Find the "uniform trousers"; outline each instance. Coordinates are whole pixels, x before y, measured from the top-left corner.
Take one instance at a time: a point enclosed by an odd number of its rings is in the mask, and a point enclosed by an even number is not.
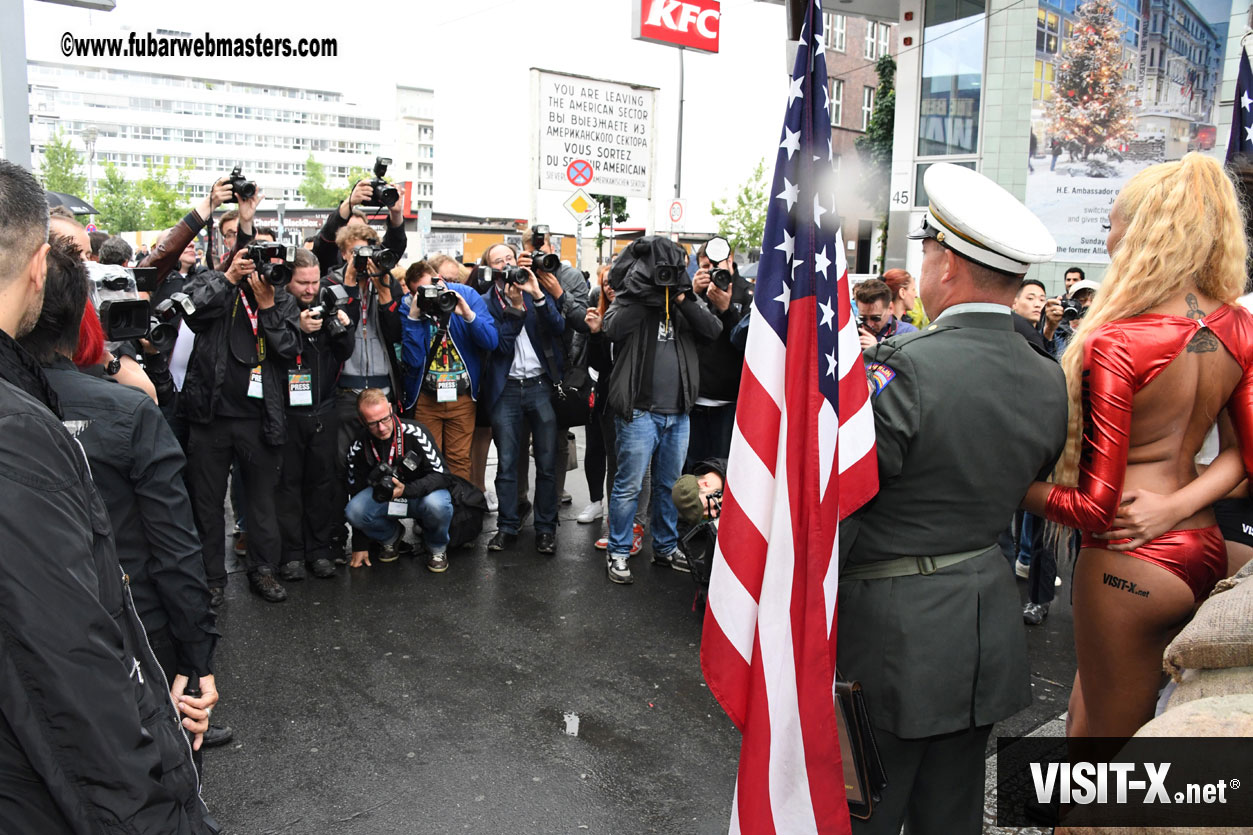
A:
[[[288,439],[283,449],[283,472],[277,499],[279,524],[282,537],[282,562],[311,562],[319,559],[331,559],[331,537],[337,497],[342,490],[337,477],[337,434],[339,418],[335,409],[331,408],[318,415],[288,411],[287,416]]]
[[[852,820],[852,835],[898,835],[903,824],[905,835],[981,835],[983,830],[985,751],[992,725],[957,732],[914,739],[901,738],[879,727],[873,729],[889,784],[868,821]]]
[[[202,538],[207,581],[210,587],[224,587],[227,578],[225,560],[226,539],[224,510],[228,475],[233,458],[238,460],[248,498],[249,531],[246,563],[249,574],[263,567],[278,568],[281,552],[281,538],[276,517],[276,494],[279,486],[283,448],[264,443],[261,419],[217,417],[209,424],[193,423],[190,432],[187,477],[190,487],[196,524]]]

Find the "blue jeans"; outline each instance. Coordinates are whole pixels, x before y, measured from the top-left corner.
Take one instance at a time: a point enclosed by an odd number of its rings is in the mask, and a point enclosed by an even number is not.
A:
[[[631,422],[615,417],[617,469],[612,489],[609,510],[609,554],[614,557],[629,558],[633,536],[633,519],[639,498],[645,471],[652,462],[651,534],[654,553],[671,554],[677,547],[677,513],[671,494],[674,483],[681,475],[689,439],[689,419],[687,415],[663,415],[633,409]]]
[[[519,428],[525,423],[529,428],[536,466],[534,528],[537,533],[554,533],[557,524],[558,504],[555,476],[557,435],[558,427],[551,401],[553,390],[551,383],[544,377],[525,380],[507,380],[503,391],[491,410],[492,433],[497,447],[497,464],[495,487],[498,500],[498,530],[507,534],[517,534],[520,526],[517,510],[518,498],[518,459],[526,452],[521,449]]]
[[[453,502],[448,489],[437,489],[420,498],[409,499],[406,517],[416,520],[421,527],[425,544],[431,553],[445,553],[449,542],[449,528],[453,513]],[[402,532],[399,522],[394,518],[388,516],[388,505],[374,500],[371,487],[354,495],[346,507],[346,516],[349,522],[372,539],[386,545],[394,544]]]

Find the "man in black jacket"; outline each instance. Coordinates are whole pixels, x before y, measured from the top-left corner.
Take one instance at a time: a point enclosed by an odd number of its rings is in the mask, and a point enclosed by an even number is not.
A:
[[[366,205],[376,205],[370,180],[361,180],[354,187],[348,198],[343,201],[335,212],[330,213],[313,246],[313,251],[319,261],[323,274],[342,268],[348,259],[343,253],[338,241],[338,233],[345,227],[356,225],[368,225],[366,212],[359,207]],[[407,249],[407,237],[404,229],[403,206],[399,201],[388,209],[388,227],[382,239],[382,245],[393,253],[398,262]]]
[[[83,447],[113,526],[116,555],[130,579],[131,593],[150,644],[177,700],[192,673],[199,677],[203,696],[187,714],[198,719],[194,748],[198,750],[208,722],[207,712],[218,699],[211,665],[218,636],[204,573],[202,552],[182,474],[185,458],[159,409],[147,395],[135,389],[80,372],[72,363],[87,294],[87,276],[78,251],[64,238],[56,238],[49,252],[44,309],[33,330],[19,341],[40,363],[60,402],[65,425]],[[229,741],[229,729],[215,728],[215,745]]]
[[[258,272],[251,258],[235,257],[225,272],[205,271],[188,280],[185,289],[197,310],[184,321],[197,336],[178,405],[191,425],[187,467],[197,524],[203,540],[206,572],[215,606],[223,602],[226,579],[224,506],[227,478],[233,454],[238,457],[248,500],[249,533],[247,563],[251,587],[270,603],[285,600],[286,592],[274,575],[280,563],[281,540],[276,519],[275,495],[278,488],[286,426],[285,413],[287,382],[285,363],[294,361],[299,348],[298,306],[284,289],[271,286]]]
[[[733,254],[724,239],[717,238],[702,245],[697,254],[699,268],[693,278],[693,290],[722,322],[722,331],[714,343],[703,346],[699,352],[699,386],[697,399],[690,413],[690,436],[684,471],[691,472],[697,463],[710,458],[724,459],[729,456],[744,353],[731,342],[731,333],[752,306],[753,286],[738,273]],[[712,262],[707,253],[707,247],[714,241],[719,241],[728,253],[724,261]],[[731,276],[731,285],[725,289],[710,280],[713,270],[727,270]]]
[[[637,240],[617,259],[609,275],[617,296],[604,315],[603,333],[613,342],[616,358],[606,404],[616,419],[617,470],[610,500],[607,569],[609,579],[622,585],[633,581],[628,564],[632,543],[632,525],[645,470],[651,461],[652,503],[651,535],[654,561],[687,571],[686,560],[678,550],[677,515],[671,493],[685,460],[689,435],[688,414],[694,405],[701,385],[697,343],[717,340],[724,326],[686,282],[685,257],[678,245],[661,236]],[[667,273],[674,284],[661,286],[658,281]]]
[[[0,159],[0,496],[0,536],[5,554],[0,561],[0,775],[0,819],[6,831],[52,835],[124,831],[146,835],[199,835],[216,832],[199,797],[194,765],[160,668],[146,642],[115,556],[108,513],[93,485],[87,459],[60,422],[58,400],[35,360],[12,339],[27,334],[40,318],[47,258],[48,208],[42,191],[29,172]]]
[[[385,394],[377,389],[368,389],[359,396],[358,415],[358,436],[350,448],[347,458],[347,488],[351,497],[346,514],[355,528],[351,567],[371,566],[365,540],[367,536],[382,545],[380,561],[391,562],[398,558],[397,546],[403,531],[397,519],[410,517],[419,523],[428,553],[428,568],[437,574],[446,570],[450,528],[454,507],[450,491],[454,482],[433,439],[419,423],[397,417]],[[375,498],[370,476],[382,462],[396,469],[412,464],[413,472],[405,484],[395,478],[390,479],[390,501],[382,502]]]
[[[306,564],[319,579],[335,576],[335,565],[331,557],[331,540],[339,488],[337,484],[336,448],[339,423],[337,408],[337,379],[343,362],[354,352],[355,325],[341,308],[325,309],[318,295],[333,284],[320,278],[318,261],[310,251],[297,249],[293,274],[288,290],[300,308],[299,319],[300,341],[295,360],[286,366],[288,437],[283,449],[283,476],[277,501],[283,544],[281,578],[286,581],[303,580],[306,575]]]

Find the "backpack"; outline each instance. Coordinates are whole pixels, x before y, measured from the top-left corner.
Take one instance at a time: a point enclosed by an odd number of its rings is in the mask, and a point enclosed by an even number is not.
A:
[[[468,481],[456,475],[448,474],[453,483],[448,488],[452,498],[454,510],[449,529],[449,550],[474,542],[481,533],[484,518],[489,512],[484,494]]]

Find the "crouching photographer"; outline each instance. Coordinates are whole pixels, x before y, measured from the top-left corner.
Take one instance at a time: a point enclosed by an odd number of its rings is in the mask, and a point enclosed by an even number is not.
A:
[[[298,581],[306,578],[306,566],[318,579],[336,576],[331,547],[338,484],[336,460],[339,419],[337,408],[337,381],[343,362],[354,352],[356,326],[345,311],[349,298],[343,286],[320,278],[318,261],[311,251],[301,248],[294,252],[293,273],[287,289],[299,308],[299,345],[294,361],[285,366],[287,439],[282,452],[282,479],[276,499],[282,542],[282,566],[279,577],[284,581]]]
[[[610,272],[610,283],[617,295],[606,312],[602,327],[605,336],[613,343],[616,359],[605,406],[615,416],[617,466],[610,502],[607,570],[610,581],[622,584],[634,581],[628,564],[632,543],[632,525],[646,467],[651,460],[653,561],[687,571],[686,561],[678,550],[677,515],[670,491],[682,472],[689,439],[688,415],[695,404],[700,386],[699,342],[717,340],[724,326],[693,291],[684,266],[685,255],[678,245],[663,237],[648,237],[633,242],[616,260]]]
[[[712,458],[703,460],[694,465],[692,473],[681,477],[675,483],[671,493],[679,521],[679,549],[686,559],[697,588],[698,597],[707,592],[716,544],[726,471],[726,459]]]
[[[275,576],[281,558],[281,539],[277,523],[275,499],[279,484],[283,445],[286,440],[287,365],[293,363],[300,347],[299,309],[284,287],[290,279],[295,248],[274,244],[253,244],[231,263],[226,272],[204,271],[188,281],[185,288],[196,310],[183,320],[196,336],[178,404],[190,425],[187,476],[203,544],[206,573],[215,606],[223,602],[227,576],[225,562],[226,540],[224,506],[228,474],[233,459],[238,459],[247,496],[249,527],[247,566],[251,588],[271,603],[286,600],[286,592]]]
[[[453,473],[467,480],[471,479],[471,445],[475,427],[476,403],[484,353],[495,349],[499,338],[495,323],[480,295],[466,285],[445,283],[424,260],[409,266],[405,281],[414,287],[412,298],[401,303],[400,312],[403,325],[402,354],[406,370],[403,407],[430,432]]]
[[[367,389],[358,397],[358,433],[347,455],[347,485],[350,498],[346,513],[354,528],[351,567],[371,566],[366,537],[381,545],[380,562],[395,562],[403,530],[398,520],[409,517],[418,523],[428,552],[427,568],[439,574],[447,569],[449,545],[466,542],[464,530],[453,543],[452,530],[455,507],[452,492],[469,486],[450,474],[434,441],[421,424],[397,417],[387,396],[380,389]],[[481,494],[477,495],[479,525],[470,536],[477,536],[486,507]]]

